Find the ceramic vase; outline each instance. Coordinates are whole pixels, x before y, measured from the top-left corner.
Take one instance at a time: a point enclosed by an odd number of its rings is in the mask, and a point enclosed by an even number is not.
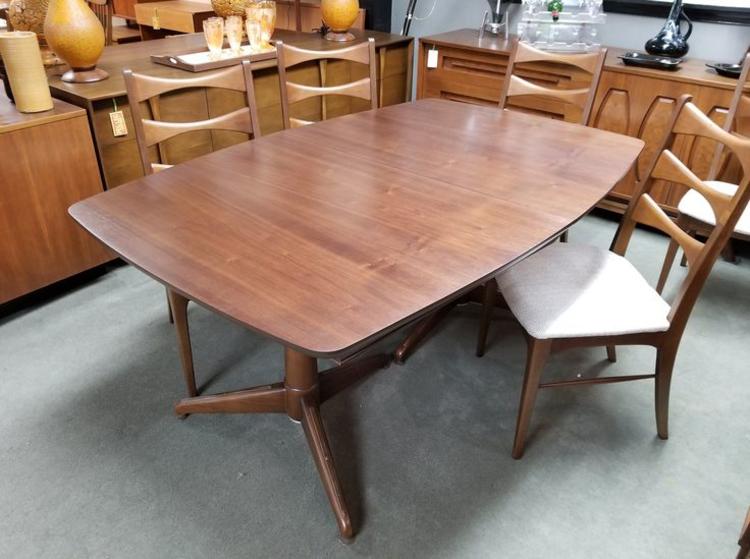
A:
[[[654,55],[678,58],[682,57],[687,54],[689,47],[687,40],[690,36],[693,28],[692,23],[683,11],[683,0],[674,0],[667,20],[659,33],[653,38],[646,42],[645,48],[648,53]],[[688,27],[685,33],[683,33],[680,26],[682,21],[686,22]]]
[[[321,0],[321,12],[323,21],[330,30],[325,36],[326,40],[341,42],[351,41],[355,39],[354,35],[348,31],[359,15],[359,4],[358,0]]]
[[[44,24],[44,29],[46,40],[55,53],[72,68],[62,75],[62,81],[77,83],[86,83],[100,81],[108,77],[107,72],[95,66],[103,51],[105,44],[105,34],[102,24],[84,0],[50,0]]]

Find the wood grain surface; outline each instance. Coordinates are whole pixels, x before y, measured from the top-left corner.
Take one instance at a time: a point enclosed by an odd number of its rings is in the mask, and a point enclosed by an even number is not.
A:
[[[303,128],[289,130],[231,147],[122,186],[75,205],[69,211],[82,225],[128,261],[179,292],[295,350],[317,357],[343,357],[485,282],[492,275],[543,245],[591,209],[629,169],[645,144],[637,139],[535,116],[436,100],[427,100],[346,116]]]

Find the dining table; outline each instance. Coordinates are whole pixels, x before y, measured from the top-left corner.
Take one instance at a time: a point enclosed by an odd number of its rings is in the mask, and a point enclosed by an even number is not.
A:
[[[178,401],[176,414],[219,413],[283,413],[301,424],[343,539],[355,534],[319,411],[322,402],[392,362],[392,353],[377,348],[386,336],[461,298],[547,244],[593,208],[628,172],[645,144],[639,139],[529,114],[442,100],[422,100],[330,119],[310,126],[283,131],[214,152],[78,202],[68,210],[76,221],[118,255],[179,295],[210,309],[279,344],[284,352],[284,370],[277,383],[220,394],[203,394]],[[334,362],[328,370],[320,370],[318,359]],[[184,335],[179,339],[184,357],[189,350]]]

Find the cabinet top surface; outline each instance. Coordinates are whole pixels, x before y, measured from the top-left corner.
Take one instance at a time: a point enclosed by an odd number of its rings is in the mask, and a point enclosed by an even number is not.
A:
[[[16,107],[4,94],[0,92],[0,134],[71,118],[85,114],[85,110],[60,100],[53,99],[53,106],[52,110],[35,113],[23,113],[18,111]]]
[[[638,139],[546,118],[440,100],[425,100],[354,114],[244,142],[97,195],[72,207],[70,213],[98,238],[128,260],[185,295],[289,346],[314,355],[345,355],[473,287],[540,246],[585,214],[626,174],[644,145]]]
[[[67,66],[57,66],[50,70],[49,81],[53,94],[75,102],[91,102],[125,95],[126,91],[122,73],[123,69],[129,68],[137,72],[155,76],[176,78],[195,76],[193,73],[151,62],[150,55],[178,54],[205,49],[205,39],[203,33],[194,33],[159,39],[106,47],[97,65],[109,73],[109,78],[100,82],[85,84],[75,84],[63,82],[60,77]],[[340,48],[341,44],[327,41],[315,33],[304,33],[279,29],[274,34],[274,39],[280,39],[289,44],[316,50],[329,50]],[[351,30],[360,39],[375,38],[376,47],[389,46],[412,41],[412,38],[375,31],[363,31]],[[252,64],[254,70],[276,66],[276,58]]]
[[[677,71],[669,71],[627,66],[617,57],[625,53],[636,49],[624,49],[612,47],[608,47],[608,53],[605,65],[605,70],[639,75],[667,80],[688,82],[728,89],[734,89],[737,84],[737,80],[720,76],[705,66],[708,61],[687,57]],[[440,34],[423,37],[419,40],[425,43],[447,46],[455,46],[482,52],[507,54],[511,51],[515,40],[515,35],[508,38],[485,34],[483,38],[479,40],[479,32],[475,29],[460,29]]]

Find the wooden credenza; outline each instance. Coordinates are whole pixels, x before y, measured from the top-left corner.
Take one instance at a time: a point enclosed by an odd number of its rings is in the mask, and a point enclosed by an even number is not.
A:
[[[619,60],[622,49],[609,49],[592,113],[590,124],[595,127],[640,138],[645,141],[646,147],[635,169],[617,185],[602,206],[620,212],[628,201],[641,174],[663,138],[672,109],[682,94],[691,94],[696,104],[715,121],[723,125],[727,110],[737,81],[719,76],[705,67],[704,61],[688,59],[676,73],[629,67]],[[476,30],[464,29],[420,39],[417,98],[434,97],[476,104],[497,105],[499,100],[514,39],[485,36],[481,41]],[[581,76],[568,66],[534,63],[518,66],[519,73],[531,81],[551,87],[575,87]],[[700,176],[706,176],[715,150],[715,144],[682,136],[676,140],[675,153]],[[574,120],[579,116],[568,106],[542,99],[526,98],[517,108],[563,119]],[[674,212],[686,187],[671,183],[661,183],[654,192],[657,200],[668,212]],[[739,170],[735,162],[727,161],[722,176],[725,180],[736,181]],[[432,49],[438,50],[438,68],[427,68],[427,52]],[[747,129],[739,132],[750,133],[750,122],[743,124]]]
[[[21,114],[0,92],[0,152],[4,156],[0,168],[0,287],[0,304],[114,259],[114,255],[76,224],[67,212],[69,205],[103,191],[87,117],[84,110],[55,99],[53,110],[34,114]]]

